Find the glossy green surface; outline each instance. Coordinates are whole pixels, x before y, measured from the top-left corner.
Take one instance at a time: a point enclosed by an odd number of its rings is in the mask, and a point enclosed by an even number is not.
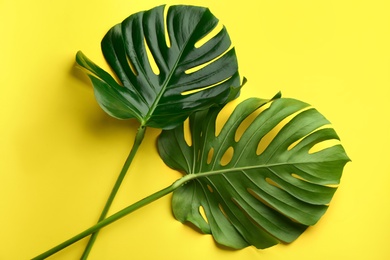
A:
[[[165,5],[131,15],[121,23],[116,25],[110,29],[102,41],[102,50],[105,58],[114,72],[119,83],[108,73],[88,59],[82,52],[78,52],[76,58],[77,63],[89,71],[89,75],[93,84],[96,98],[102,108],[111,116],[121,119],[135,118],[143,125],[157,128],[170,129],[180,124],[193,112],[228,102],[229,97],[236,97],[240,87],[240,81],[236,56],[226,29],[222,27],[218,32],[212,32],[218,26],[218,20],[207,8],[191,6],[177,5],[165,9]],[[216,34],[209,39],[203,40],[211,32]]]
[[[340,143],[312,150],[316,144],[329,140],[338,140],[338,136],[329,123],[317,110],[298,100],[281,98],[276,96],[270,105],[267,100],[255,98],[248,99],[237,106],[217,135],[216,120],[221,108],[213,108],[207,111],[198,112],[190,116],[190,126],[191,140],[190,145],[186,143],[183,126],[173,130],[163,131],[158,140],[159,152],[165,163],[172,168],[193,176],[191,181],[174,191],[172,201],[173,213],[180,222],[191,222],[203,232],[212,234],[218,243],[233,248],[241,248],[252,245],[258,248],[265,248],[281,242],[293,242],[308,226],[316,223],[325,212],[340,180],[343,168],[349,159]],[[201,215],[202,208],[206,216]],[[253,120],[248,123],[247,118]]]

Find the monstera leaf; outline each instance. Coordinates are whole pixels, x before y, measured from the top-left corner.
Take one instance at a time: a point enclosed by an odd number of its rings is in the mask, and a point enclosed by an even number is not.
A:
[[[184,173],[191,180],[174,191],[172,201],[173,213],[180,222],[191,222],[203,232],[212,234],[218,243],[233,248],[241,248],[253,245],[258,248],[266,248],[281,242],[289,243],[296,239],[308,226],[316,223],[325,212],[340,180],[344,165],[349,160],[341,144],[326,145],[326,142],[338,140],[338,136],[329,123],[319,112],[305,103],[292,99],[276,97],[270,101],[255,98],[251,98],[239,104],[218,133],[216,133],[216,119],[221,108],[214,108],[196,113],[190,116],[190,126],[191,142],[186,141],[183,127],[165,131],[159,137],[158,146],[161,157],[167,165]]]
[[[240,84],[237,61],[234,48],[231,48],[231,42],[225,27],[215,31],[219,21],[207,8],[191,6],[178,5],[168,7],[160,6],[147,11],[135,13],[109,30],[101,44],[104,56],[114,72],[119,83],[108,73],[89,60],[82,52],[78,52],[76,58],[77,63],[89,71],[89,76],[93,84],[96,97],[101,107],[111,116],[121,119],[135,118],[145,126],[167,129],[173,128],[183,122],[194,111],[206,109],[214,105],[224,104],[238,95]]]

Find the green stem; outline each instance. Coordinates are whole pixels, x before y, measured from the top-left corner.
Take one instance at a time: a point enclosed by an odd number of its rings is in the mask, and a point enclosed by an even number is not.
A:
[[[145,126],[141,125],[138,129],[135,138],[133,146],[118,177],[114,186],[107,201],[101,214],[98,221],[99,222],[105,219],[115,197],[118,191],[132,161],[144,137],[146,128]],[[99,231],[95,231],[90,238],[81,258],[82,260],[86,260],[89,254],[98,235]]]
[[[182,177],[169,186],[161,190],[146,197],[135,203],[108,217],[82,232],[75,236],[58,245],[47,251],[33,258],[32,260],[42,260],[52,255],[76,242],[98,231],[102,228],[120,219],[138,209],[142,207],[167,195],[193,178],[195,176],[192,174]]]

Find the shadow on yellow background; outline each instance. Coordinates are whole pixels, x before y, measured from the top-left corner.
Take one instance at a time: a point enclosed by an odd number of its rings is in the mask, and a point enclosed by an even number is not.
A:
[[[29,259],[76,234],[94,224],[126,157],[138,126],[135,121],[120,121],[109,117],[96,104],[90,82],[84,74],[73,67],[76,51],[81,50],[102,67],[107,67],[100,51],[100,40],[109,28],[133,13],[162,4],[188,4],[206,6],[225,24],[236,47],[241,74],[249,79],[242,91],[241,100],[251,96],[270,98],[280,90],[287,97],[297,98],[313,105],[332,122],[353,162],[346,166],[340,186],[323,218],[290,245],[278,245],[265,250],[250,248],[234,251],[217,246],[210,236],[201,234],[175,220],[170,210],[170,195],[140,210],[101,231],[89,259],[260,259],[264,260],[287,259],[389,259],[390,220],[390,171],[388,162],[390,141],[390,124],[388,120],[390,85],[390,3],[384,0],[336,1],[311,1],[307,0],[287,1],[165,1],[67,1],[61,2],[40,0],[32,1],[0,1],[0,76],[2,85],[0,89],[0,197],[2,230],[0,234],[0,259]],[[172,183],[180,174],[168,168],[158,156],[155,145],[159,130],[150,129],[110,212],[114,212]],[[49,259],[78,259],[87,243],[84,239]]]

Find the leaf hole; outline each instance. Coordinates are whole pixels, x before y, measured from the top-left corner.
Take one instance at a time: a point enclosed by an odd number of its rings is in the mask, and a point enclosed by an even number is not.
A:
[[[238,142],[241,138],[245,131],[253,122],[260,113],[264,111],[270,107],[272,102],[269,102],[257,109],[244,119],[240,124],[236,131],[235,136],[235,141]]]
[[[329,184],[323,185],[330,188],[338,188],[339,186],[339,184],[337,183],[335,184]]]
[[[327,125],[324,125],[316,129],[299,139],[291,144],[288,148],[289,152],[291,150],[297,145],[305,138],[311,134],[322,129],[329,128],[331,128],[331,125],[329,124],[325,124]]]
[[[309,181],[305,179],[299,175],[298,175],[294,173],[292,173],[291,176],[297,179],[307,182],[309,182]]]
[[[192,94],[212,88],[221,84],[230,79],[231,77],[228,78],[214,84],[204,87],[190,90],[182,92],[181,95],[183,95],[183,96]]]
[[[221,58],[223,56],[233,48],[232,44],[228,49],[223,52],[223,53],[207,62],[201,64],[193,67],[186,70],[185,69],[185,74],[191,74],[195,72],[200,70],[205,67],[217,60]]]
[[[271,178],[267,177],[266,179],[265,177],[265,181],[269,184],[280,189],[282,189],[282,187],[273,180]]]
[[[310,109],[312,107],[306,107],[289,115],[282,120],[271,130],[265,135],[263,137],[258,144],[256,154],[259,155],[263,153],[267,148],[275,137],[277,136],[281,129],[297,115],[301,113],[306,110]]]
[[[220,161],[220,165],[223,166],[225,166],[232,160],[234,152],[234,148],[233,147],[229,147],[225,152],[222,157]]]
[[[207,164],[210,164],[212,160],[214,153],[214,148],[213,147],[211,148],[210,149],[208,153],[207,160]]]
[[[145,38],[144,39],[144,44],[146,52],[150,66],[152,70],[155,75],[159,75],[160,73],[159,69],[153,56],[150,50]]]
[[[234,101],[232,101],[225,105],[218,114],[216,119],[215,122],[215,136],[218,136],[220,133],[223,127],[226,123],[228,119],[228,115],[230,115],[236,106],[236,102]]]
[[[209,185],[207,185],[208,190],[212,193],[213,193],[213,190],[211,186]]]
[[[208,223],[208,219],[204,209],[203,206],[199,206],[199,212],[202,217],[205,221],[206,222]]]
[[[221,204],[218,204],[218,206],[222,214],[228,219],[229,219],[229,218],[223,208]]]
[[[297,174],[293,173],[292,172],[291,176],[299,180],[304,181],[309,183],[313,183],[312,182],[308,180]],[[336,188],[340,185],[337,183],[333,184],[327,184],[322,186],[324,186],[332,188]]]
[[[188,146],[192,146],[192,139],[190,127],[189,118],[188,118],[184,121],[183,125],[183,129],[185,142],[186,142]]]
[[[219,22],[218,22],[216,26],[209,31],[206,35],[195,43],[194,47],[196,48],[200,48],[202,46],[217,35],[223,28],[223,24]]]
[[[166,5],[164,8],[164,15],[163,13],[164,21],[164,27],[165,41],[168,48],[172,47],[171,46],[171,41],[170,41],[168,29],[167,22],[168,11],[170,7],[168,6],[170,5]]]
[[[126,55],[126,59],[129,66],[132,72],[135,76],[138,76],[138,72],[136,70],[134,65],[131,61],[129,57]]]
[[[310,149],[308,152],[309,154],[313,154],[314,153],[319,152],[326,149],[340,144],[340,141],[336,139],[329,139],[331,140],[327,140],[317,143],[312,147]]]

